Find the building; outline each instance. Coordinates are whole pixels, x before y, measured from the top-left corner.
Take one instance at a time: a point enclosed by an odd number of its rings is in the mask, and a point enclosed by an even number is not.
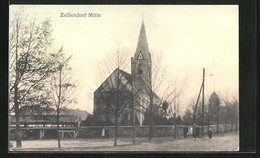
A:
[[[105,120],[114,120],[113,116],[119,111],[121,115],[118,118],[118,122],[120,122],[126,119],[126,120],[130,121],[132,116],[131,110],[132,105],[134,105],[136,118],[141,127],[144,119],[144,113],[150,105],[151,99],[154,106],[158,105],[161,100],[153,91],[152,93],[151,84],[152,77],[151,73],[152,65],[151,54],[149,50],[145,29],[144,23],[142,20],[141,28],[138,41],[136,50],[134,55],[131,59],[131,74],[117,68],[111,74],[99,87],[94,93],[94,114]]]

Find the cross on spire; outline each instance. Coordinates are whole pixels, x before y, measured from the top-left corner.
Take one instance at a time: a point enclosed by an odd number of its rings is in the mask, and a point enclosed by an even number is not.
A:
[[[142,10],[142,23],[144,20],[144,12]]]
[[[215,91],[215,77],[213,73],[210,73],[210,77],[213,77],[214,85],[213,83],[214,88],[213,86],[213,91]]]

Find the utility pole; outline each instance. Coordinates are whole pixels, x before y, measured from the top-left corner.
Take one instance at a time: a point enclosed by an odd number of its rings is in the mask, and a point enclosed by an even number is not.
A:
[[[203,68],[203,82],[202,97],[202,138],[204,134],[204,96],[205,82],[205,68]]]
[[[203,85],[203,84],[202,82],[201,86],[197,100],[195,106],[193,114],[193,125],[195,123],[196,117],[196,111],[197,107],[200,97]]]

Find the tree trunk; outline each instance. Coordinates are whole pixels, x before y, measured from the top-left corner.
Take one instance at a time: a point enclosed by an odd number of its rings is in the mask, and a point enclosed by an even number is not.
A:
[[[60,138],[59,127],[59,107],[57,107],[57,136],[58,144],[58,148],[61,148],[60,142]]]
[[[59,93],[58,98],[57,113],[57,132],[58,146],[59,150],[61,148],[60,141],[59,125],[59,120],[60,106],[61,102],[60,104],[61,96],[61,74],[62,68],[60,65],[60,69],[59,72],[60,70],[59,81]]]
[[[231,123],[231,128],[230,130],[232,133],[233,129],[233,120]]]
[[[208,116],[207,124],[208,122],[207,132],[209,133],[210,120],[210,116]]]
[[[224,132],[227,132],[227,120],[226,118],[225,124],[225,128]]]
[[[117,138],[118,130],[117,132],[118,122],[118,117],[116,113],[115,122],[115,133],[114,142],[114,146],[117,146]]]
[[[150,126],[149,131],[149,139],[147,140],[151,141],[153,134],[153,99],[154,98],[150,97],[150,113],[149,122]]]
[[[174,113],[174,138],[178,137],[177,136],[177,124],[176,117],[176,113]]]
[[[14,102],[15,110],[16,126],[16,147],[22,147],[21,140],[20,124],[19,111],[18,96],[18,88],[16,83],[15,87],[15,91]]]
[[[134,145],[135,143],[135,108],[134,104],[135,106],[134,96],[132,99],[132,122],[133,132],[132,141]]]
[[[178,137],[177,136],[177,131],[176,124],[177,126],[176,113],[176,101],[174,98],[174,123],[173,121],[174,127],[174,138]],[[176,92],[174,89],[174,94],[176,94]],[[176,90],[176,87],[175,88]]]
[[[235,131],[239,130],[238,129],[238,122],[236,120],[235,125]]]
[[[219,117],[217,113],[217,135],[219,132]]]
[[[114,146],[117,146],[117,138],[118,130],[117,132],[118,128],[117,130],[118,126],[118,117],[119,113],[118,115],[119,109],[119,92],[120,94],[119,87],[120,82],[119,73],[119,65],[117,69],[117,73],[118,71],[117,76],[117,90],[116,95],[117,97],[116,100],[117,98],[116,103],[115,120],[115,133],[114,142]]]
[[[18,82],[19,78],[18,71],[19,73],[18,68],[18,47],[19,31],[19,19],[17,19],[16,28],[16,44],[15,48],[16,46],[15,54],[16,52],[15,57],[16,57],[15,62],[16,66],[15,71],[15,82],[14,87],[15,89],[14,96],[15,94],[14,99],[15,112],[16,124],[16,147],[22,147],[21,141],[20,124],[19,108],[18,93]]]

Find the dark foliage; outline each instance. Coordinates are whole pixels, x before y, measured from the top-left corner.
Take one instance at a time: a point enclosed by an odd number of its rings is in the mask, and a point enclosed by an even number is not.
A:
[[[99,117],[95,115],[91,114],[89,115],[88,116],[84,121],[81,122],[82,127],[83,126],[107,126],[114,125],[113,122],[109,121],[111,120],[106,120],[102,119]]]

